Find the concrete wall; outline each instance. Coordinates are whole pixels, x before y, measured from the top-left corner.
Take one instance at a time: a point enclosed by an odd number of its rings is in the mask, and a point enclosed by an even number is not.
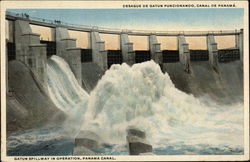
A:
[[[149,48],[151,56],[151,57],[156,63],[161,64],[163,63],[162,57],[161,44],[159,43],[158,42],[156,35],[150,35],[149,38]]]
[[[57,27],[54,32],[51,32],[53,36],[55,32],[55,37],[56,38],[51,39],[56,41],[57,51],[57,55],[61,57],[68,63],[78,82],[82,87],[82,83],[81,60],[81,50],[80,48],[76,48],[76,39],[70,38],[67,28]]]
[[[45,50],[40,45],[39,35],[32,32],[31,28],[28,21],[18,20],[14,22],[15,27],[10,23],[9,28],[9,32],[15,35],[15,40],[16,49],[17,53],[16,58],[21,61],[28,65],[29,65],[30,60],[34,59],[30,52],[32,48],[37,48],[38,53],[41,49]],[[68,63],[71,62],[71,50],[66,50],[76,48],[76,39],[71,39],[67,29],[59,26],[51,29],[52,40],[56,41],[57,45],[57,55],[58,55],[65,59]],[[98,28],[94,28],[90,33],[90,37],[89,41],[92,49],[93,62],[97,64],[101,69],[106,70],[107,68],[107,52],[105,49],[105,42],[101,40],[99,35]],[[123,30],[120,36],[120,45],[122,53],[123,61],[124,62],[130,65],[135,64],[135,53],[133,47],[133,43],[129,39],[127,31]],[[180,58],[180,62],[184,67],[185,71],[189,72],[190,66],[190,58],[189,45],[186,41],[184,35],[179,35],[177,41],[178,39],[178,47]],[[158,41],[156,36],[152,33],[148,38],[151,57],[156,63],[161,64],[162,62],[162,58],[161,45]],[[212,35],[207,35],[207,43],[209,54],[209,60],[212,66],[216,68],[217,64],[217,54],[218,56],[217,46]],[[240,52],[240,59],[243,60],[243,30],[240,31],[242,32],[235,36],[236,49],[237,47]],[[75,75],[78,75],[78,70],[73,70],[74,65],[70,65]],[[80,79],[80,75],[75,77]],[[29,45],[34,44],[31,46]]]
[[[120,48],[122,52],[123,62],[127,63],[129,65],[133,65],[135,62],[135,53],[133,49],[133,43],[131,42],[130,41],[128,37],[128,34],[126,33],[122,33],[120,36]]]
[[[16,59],[22,62],[28,66],[32,71],[35,77],[35,78],[38,82],[44,89],[46,93],[47,91],[47,77],[46,70],[47,72],[46,65],[46,45],[42,44],[40,44],[40,35],[32,32],[31,28],[28,22],[20,20],[16,20],[14,29],[15,29],[15,40],[16,52]]]
[[[108,69],[107,60],[107,51],[105,49],[105,42],[100,39],[100,35],[99,35],[98,31],[94,30],[92,31],[91,32],[90,37],[90,41],[92,52],[92,56],[93,62],[97,64],[102,70],[106,70]]]
[[[178,35],[178,45],[179,55],[180,61],[183,66],[185,71],[188,72],[190,72],[190,57],[189,44],[187,43],[186,42],[184,35],[180,35],[179,37]]]
[[[213,35],[208,35],[207,38],[207,47],[209,55],[209,61],[212,67],[217,70],[218,68],[218,54],[217,43],[216,43]]]
[[[82,86],[82,75],[81,58],[81,48],[68,48],[67,51],[68,55],[68,59],[67,59],[71,69],[75,76],[79,84]]]

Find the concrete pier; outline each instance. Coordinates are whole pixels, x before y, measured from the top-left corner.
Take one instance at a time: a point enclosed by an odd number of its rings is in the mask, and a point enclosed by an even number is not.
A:
[[[38,83],[41,84],[45,91],[46,93],[47,91],[47,76],[46,71],[47,67],[46,49],[46,45],[40,44],[40,35],[32,32],[31,28],[28,22],[20,20],[16,20],[14,30],[15,28],[15,40],[14,40],[16,48],[16,59],[26,64],[32,71],[35,76]]]
[[[68,55],[67,50],[69,48],[76,48],[76,39],[70,38],[66,38],[62,39],[56,43],[57,45],[57,55],[65,59],[66,60],[68,59]]]
[[[163,63],[162,57],[161,44],[159,43],[158,42],[156,35],[153,35],[153,34],[149,36],[149,48],[151,56],[151,57],[156,63],[161,64]]]
[[[217,43],[216,43],[213,35],[208,35],[207,38],[207,47],[209,55],[209,61],[212,67],[216,70],[218,69],[218,54]]]
[[[82,71],[81,64],[81,48],[67,48],[67,52],[69,57],[67,58],[69,59],[67,59],[71,69],[75,76],[77,80],[81,87],[82,85],[82,73],[81,69]]]
[[[244,42],[244,38],[243,35],[244,37],[243,30],[244,29],[241,29],[239,35],[238,36],[238,40],[239,44],[238,42],[238,47],[240,54],[240,59],[243,63],[244,58],[243,54],[244,44],[243,46]]]
[[[81,130],[77,136],[76,136],[75,140],[74,155],[98,155],[92,150],[95,149],[100,148],[103,142],[103,141],[100,136],[95,133],[91,131],[85,130]]]
[[[76,39],[70,38],[68,31],[66,28],[58,27],[54,30],[56,30],[56,37],[55,37],[57,49],[56,51],[58,56],[62,57],[69,65],[79,84],[82,86],[82,82],[81,63],[81,50],[80,48],[76,48]]]
[[[238,49],[239,47],[239,34],[236,34],[235,37],[235,48]]]
[[[46,45],[42,44],[31,44],[29,45],[31,56],[31,62],[29,62],[31,69],[34,73],[35,74],[37,79],[43,83],[44,88],[48,88],[46,87],[47,79],[47,60],[46,49]]]
[[[56,35],[55,39],[57,48],[56,47],[56,51],[57,55],[65,59],[66,60],[67,60],[67,56],[68,56],[66,49],[69,48],[75,48],[76,46],[76,39],[70,38],[68,31],[66,28],[58,27],[54,30],[56,31]]]
[[[122,53],[123,61],[124,62],[128,64],[129,65],[133,65],[135,62],[135,53],[133,49],[133,43],[131,42],[130,41],[128,37],[128,34],[126,32],[122,32],[120,36],[120,45]]]
[[[92,58],[93,62],[97,64],[102,70],[106,70],[108,69],[107,60],[107,50],[105,50],[105,42],[101,40],[100,36],[97,30],[95,29],[94,28],[91,32],[90,37],[90,43],[92,50]]]
[[[190,71],[190,57],[189,44],[187,43],[186,42],[184,35],[179,35],[178,38],[178,44],[179,56],[181,64],[184,66],[184,70],[189,73]]]
[[[28,22],[19,20],[18,20],[16,21],[15,22],[15,36],[16,54],[16,59],[25,63],[26,64],[28,63],[29,51],[29,44],[39,44],[40,39],[39,38],[40,35],[38,34],[33,33],[30,26]]]
[[[127,137],[127,143],[130,156],[131,155],[149,154],[152,155],[152,153],[153,149],[151,144],[146,140],[146,136],[145,132],[140,130],[137,128],[133,126],[130,126],[127,130],[127,134],[126,139]]]
[[[75,142],[75,147],[82,146],[87,147],[85,148],[91,149],[98,148],[101,144],[102,139],[95,133],[87,130],[82,130],[82,132],[81,130],[77,136],[76,135]]]
[[[243,33],[243,29],[241,29],[239,33],[235,35],[235,48],[238,49],[239,49],[240,56],[240,60],[243,61],[244,57],[243,59],[243,53],[244,45],[243,47],[244,42]]]
[[[7,27],[8,33],[8,41],[10,42],[14,42],[14,36],[15,38],[14,32],[15,28],[14,25],[15,27],[15,22],[13,21],[8,21],[8,29]]]
[[[55,30],[55,38],[52,37],[52,41],[54,38],[55,42],[56,40],[57,42],[63,40],[61,39],[65,39],[70,38],[67,28],[60,27],[56,27]],[[52,35],[54,35],[53,33]]]

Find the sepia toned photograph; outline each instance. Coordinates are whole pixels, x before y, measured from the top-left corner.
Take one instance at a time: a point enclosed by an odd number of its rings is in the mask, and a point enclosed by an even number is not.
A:
[[[69,5],[65,2],[61,2],[61,7],[56,3],[51,2],[51,6],[47,7],[41,1],[41,7],[38,2],[30,4],[26,1],[14,7],[11,2],[2,3],[1,18],[1,154],[5,161],[50,161],[63,161],[67,160],[82,161],[100,161],[139,160],[152,161],[183,156],[183,160],[189,160],[189,156],[196,160],[203,156],[212,156],[229,158],[237,160],[249,158],[249,95],[249,77],[248,24],[247,3],[243,1],[233,3],[216,1],[204,3],[192,2],[150,2],[143,1],[139,3],[126,1],[114,3],[110,1],[104,2],[77,2]]]

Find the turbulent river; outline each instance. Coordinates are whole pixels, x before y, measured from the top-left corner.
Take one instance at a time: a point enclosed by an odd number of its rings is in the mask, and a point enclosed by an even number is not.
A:
[[[37,129],[20,132],[11,135],[8,140],[8,154],[13,155],[72,155],[73,145],[74,138],[80,130],[90,130],[101,135],[104,141],[110,144],[110,147],[100,149],[99,152],[108,155],[127,155],[128,153],[126,146],[126,130],[128,126],[136,126],[146,132],[147,138],[152,145],[155,154],[163,155],[182,154],[243,154],[243,103],[234,104],[229,106],[227,105],[206,104],[198,98],[178,90],[172,82],[167,72],[163,74],[159,66],[152,61],[145,62],[140,64],[135,64],[131,67],[125,64],[112,66],[99,81],[94,90],[89,94],[82,89],[78,84],[68,65],[64,60],[57,56],[52,56],[48,61],[47,69],[48,77],[48,86],[49,96],[57,107],[66,113],[68,117],[63,126],[58,127]]]

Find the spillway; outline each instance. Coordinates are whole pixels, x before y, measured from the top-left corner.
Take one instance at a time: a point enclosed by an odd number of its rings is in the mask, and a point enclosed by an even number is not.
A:
[[[136,126],[147,133],[147,138],[153,146],[154,154],[243,154],[243,106],[240,100],[234,104],[229,104],[223,101],[219,104],[213,101],[212,95],[208,96],[211,100],[204,101],[202,94],[207,91],[210,95],[221,91],[217,88],[221,86],[219,81],[217,86],[208,84],[200,89],[191,86],[189,81],[193,80],[197,87],[205,84],[197,75],[205,73],[209,68],[208,64],[202,64],[197,63],[192,65],[192,72],[191,76],[183,71],[174,75],[173,71],[177,71],[176,66],[181,66],[179,63],[169,64],[167,73],[162,73],[160,66],[153,61],[144,62],[130,66],[124,63],[121,65],[115,64],[110,67],[98,82],[95,88],[89,94],[82,89],[75,78],[68,65],[63,59],[57,56],[52,56],[48,61],[48,90],[50,98],[57,107],[67,114],[67,118],[62,127],[56,129],[52,131],[46,129],[45,131],[48,136],[44,137],[44,130],[38,130],[32,132],[14,135],[11,137],[13,141],[22,138],[26,139],[27,134],[33,137],[31,141],[27,140],[24,142],[36,145],[38,139],[45,141],[53,141],[53,137],[73,139],[80,130],[89,130],[99,134],[106,143],[110,144],[108,148],[104,148],[101,152],[107,155],[124,155],[128,154],[126,147],[126,129],[130,126]],[[225,65],[219,73],[208,73],[208,77],[204,81],[210,80],[214,83],[219,77],[221,82],[228,79],[224,76],[229,68]],[[232,91],[218,93],[215,99],[221,97],[220,95],[228,94]],[[240,79],[239,82],[229,82],[226,86],[240,84]],[[183,77],[186,81],[186,85],[177,78]],[[182,88],[187,88],[188,94],[178,89]],[[230,96],[237,95],[240,91],[236,92]],[[218,92],[213,92],[216,88]],[[66,154],[71,154],[69,150]],[[53,147],[56,144],[52,142]],[[201,69],[200,73],[197,69]]]
[[[88,100],[89,96],[86,91],[81,88],[73,74],[69,66],[63,59],[59,57],[54,55],[48,61],[48,65],[47,69],[48,73],[48,87],[49,95],[52,100],[57,107],[66,113],[68,118],[66,120],[64,125],[65,131],[69,132],[73,138],[79,131],[80,125],[83,119],[82,117],[85,112],[87,109]]]
[[[80,86],[74,76],[68,65],[63,59],[59,57],[54,55],[48,61],[48,65],[47,69],[48,73],[48,86],[49,94],[51,98],[56,105],[57,107],[66,112],[69,113],[74,110],[79,108],[79,106],[86,104],[87,101],[89,96],[88,95]],[[84,107],[81,108],[84,109]]]
[[[43,125],[27,130],[17,132],[10,135],[7,140],[7,145],[8,149],[7,154],[12,155],[71,155],[73,151],[73,139],[79,131],[82,121],[82,117],[87,109],[87,104],[89,96],[79,85],[72,72],[68,64],[61,58],[57,56],[52,56],[48,61],[47,68],[48,80],[48,91],[50,99],[59,110],[56,111],[64,112],[66,119],[58,124],[49,123],[48,125]],[[41,102],[42,97],[37,98],[38,104],[41,108],[43,99]],[[42,110],[36,111],[38,116],[43,116]],[[30,94],[33,98],[37,96],[36,91],[34,91],[34,94]],[[55,112],[51,112],[51,117],[53,114],[57,114]],[[27,79],[29,77],[23,77]],[[30,81],[26,83],[27,85]],[[49,148],[45,146],[50,146]]]

